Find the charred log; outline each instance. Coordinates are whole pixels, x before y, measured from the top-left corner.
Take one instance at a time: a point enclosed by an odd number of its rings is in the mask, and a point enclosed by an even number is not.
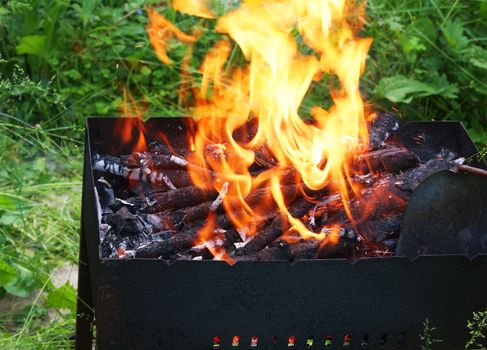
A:
[[[190,249],[193,245],[195,238],[196,232],[184,232],[176,234],[165,240],[152,242],[146,245],[147,246],[140,247],[136,250],[135,255],[136,258],[160,258],[167,259],[171,256],[179,252]]]
[[[386,112],[377,112],[376,117],[372,122],[370,126],[369,133],[369,144],[371,149],[377,149],[383,147],[387,138],[395,131],[399,129],[399,121],[394,114]]]
[[[384,171],[394,173],[414,167],[419,163],[419,158],[412,152],[405,148],[402,148],[391,146],[384,148],[356,155],[353,163],[353,167],[360,172],[371,172]]]
[[[399,213],[398,215],[388,216],[382,218],[378,218],[374,220],[368,220],[358,225],[358,231],[360,235],[366,239],[376,243],[385,241],[393,238],[397,238],[399,234],[401,227],[403,219],[403,215]]]
[[[319,251],[321,243],[319,240],[313,239],[308,240],[301,240],[298,242],[290,245],[289,252],[290,259],[294,261],[303,260],[315,259]]]
[[[289,245],[284,241],[280,241],[275,244],[273,244],[267,248],[260,251],[245,259],[247,260],[260,261],[283,260],[289,260]]]
[[[279,214],[261,233],[258,234],[250,241],[243,247],[242,251],[243,255],[252,255],[261,250],[280,237],[285,229],[286,223]],[[302,218],[312,207],[311,203],[304,199],[300,198],[290,205],[289,212],[293,217],[298,218]]]
[[[318,253],[316,257],[321,259],[326,258],[347,258],[352,259],[356,257],[356,256],[360,256],[360,252],[362,241],[356,237],[354,238],[349,238],[345,233],[345,236],[341,237],[336,244],[330,242],[322,246]]]
[[[455,169],[458,165],[462,164],[464,160],[463,158],[459,158],[453,153],[447,150],[443,150],[434,158],[430,160],[423,165],[406,171],[398,176],[398,179],[396,183],[397,187],[405,191],[414,191],[419,184],[423,182],[428,177],[442,170],[450,170]]]
[[[223,205],[220,205],[215,208],[213,201],[199,204],[194,206],[181,209],[175,212],[172,217],[173,223],[177,226],[181,224],[188,225],[192,222],[207,218],[210,212],[224,213]],[[245,199],[246,203],[251,206],[261,201],[268,196],[270,192],[270,188],[263,188],[252,191]],[[283,195],[285,202],[290,202],[300,195],[300,185],[288,185],[286,186],[281,186],[281,191]],[[228,206],[233,207],[237,206],[240,202],[240,198],[232,198],[228,197],[227,202]],[[235,216],[238,216],[238,213],[234,213]]]
[[[218,193],[215,191],[211,191],[200,188],[196,186],[189,186],[160,193],[156,193],[151,196],[151,203],[146,204],[145,211],[149,213],[153,213],[170,209],[177,209],[195,205],[217,197]]]

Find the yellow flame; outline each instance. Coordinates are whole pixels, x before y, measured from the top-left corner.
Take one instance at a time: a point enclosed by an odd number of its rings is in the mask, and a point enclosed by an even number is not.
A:
[[[169,44],[170,40],[174,37],[185,43],[190,43],[195,42],[196,38],[183,32],[172,23],[154,10],[153,8],[147,8],[149,22],[146,29],[150,40],[156,54],[159,59],[166,64],[170,64],[171,61],[166,52],[166,48]]]
[[[211,186],[218,190],[225,181],[230,184],[228,194],[224,200],[225,208],[237,227],[255,228],[259,219],[273,206],[277,206],[290,224],[292,230],[299,232],[303,238],[323,238],[323,234],[311,233],[300,221],[292,218],[287,209],[289,201],[281,191],[280,170],[291,168],[296,170],[306,187],[312,190],[322,189],[333,179],[345,202],[348,198],[349,176],[347,161],[351,152],[367,141],[368,136],[363,102],[359,89],[359,82],[372,40],[355,36],[359,25],[351,19],[362,16],[363,7],[346,0],[270,0],[266,1],[246,0],[238,8],[218,18],[216,30],[226,34],[239,46],[249,63],[244,67],[226,67],[233,44],[223,39],[211,49],[201,66],[202,84],[196,89],[193,115],[199,124],[194,140],[194,153],[191,161],[202,167],[210,168],[221,175],[213,183],[199,174],[192,174],[195,184],[204,187]],[[298,112],[304,98],[314,82],[333,75],[339,85],[330,89],[334,105],[327,110],[317,106],[312,109],[313,122],[303,121]],[[255,160],[255,153],[264,147],[279,164],[276,168],[253,177],[248,170]],[[185,12],[204,17],[203,1],[189,1],[182,7],[181,1],[177,1],[179,8]],[[252,189],[270,187],[269,196],[258,203],[247,204],[247,197]],[[235,135],[252,117],[256,118],[255,128],[249,139],[236,139]],[[224,145],[224,157],[210,153],[215,145]],[[168,61],[164,51],[159,48],[158,56],[164,62]],[[303,53],[301,41],[307,46],[307,53]],[[163,27],[173,28],[165,23]],[[178,37],[177,31],[171,30]]]
[[[208,9],[207,5],[208,1],[206,0],[173,0],[172,5],[175,9],[181,12],[204,18],[215,18],[215,15]]]

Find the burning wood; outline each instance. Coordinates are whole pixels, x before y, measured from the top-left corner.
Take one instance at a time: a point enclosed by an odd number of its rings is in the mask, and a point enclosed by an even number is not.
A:
[[[394,251],[402,222],[402,218],[410,193],[427,177],[441,170],[466,171],[478,173],[478,169],[462,165],[463,160],[448,150],[444,150],[425,163],[421,163],[416,155],[406,148],[389,142],[387,137],[398,128],[397,120],[391,114],[381,114],[370,126],[370,150],[359,152],[351,158],[352,186],[347,188],[346,197],[335,191],[339,182],[329,181],[330,186],[311,191],[304,185],[294,169],[287,167],[281,169],[269,153],[261,152],[252,165],[256,178],[263,172],[272,171],[281,179],[279,186],[274,189],[267,180],[243,197],[249,209],[269,200],[271,191],[278,189],[287,211],[281,211],[278,198],[267,203],[268,210],[254,217],[251,226],[242,226],[248,215],[239,206],[242,200],[233,192],[231,182],[223,182],[219,190],[198,187],[191,181],[190,168],[213,179],[222,175],[191,164],[182,156],[172,155],[169,147],[153,142],[147,151],[121,156],[95,155],[92,168],[103,176],[96,182],[101,224],[105,226],[102,238],[102,255],[121,258],[212,259],[216,253],[237,260],[285,260],[294,261],[304,259],[371,256],[388,256]],[[288,215],[298,220],[313,235],[304,240],[296,230],[297,226],[289,221]],[[226,148],[219,147],[218,157],[228,157]],[[215,157],[215,152],[211,151],[208,156]],[[120,179],[127,183],[120,187]]]
[[[286,221],[279,214],[263,231],[259,233],[243,247],[242,252],[243,255],[250,256],[263,249],[282,235],[285,229]],[[297,218],[301,218],[312,208],[312,204],[304,199],[300,199],[293,203],[292,203],[289,209],[290,215]]]
[[[356,170],[363,172],[381,171],[392,172],[396,172],[413,167],[419,163],[419,160],[415,154],[403,147],[388,146],[381,149],[359,154],[354,157],[353,165]]]

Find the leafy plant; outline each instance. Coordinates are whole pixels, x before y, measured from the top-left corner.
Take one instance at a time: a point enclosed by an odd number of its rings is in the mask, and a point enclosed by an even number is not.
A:
[[[460,120],[465,123],[474,141],[480,144],[487,144],[487,52],[486,48],[487,30],[485,23],[487,16],[487,2],[483,0],[475,0],[467,4],[459,1],[454,2],[443,0],[428,1],[424,0],[370,0],[368,4],[368,15],[366,33],[374,38],[368,66],[363,81],[364,86],[363,90],[371,92],[369,96],[375,106],[388,110],[393,109],[398,111],[404,119],[451,119]]]
[[[420,349],[423,350],[432,350],[434,345],[435,344],[440,343],[443,341],[434,338],[433,333],[436,329],[436,328],[431,326],[428,317],[423,323],[423,333],[424,334],[420,335],[421,345]]]
[[[486,342],[487,326],[487,310],[479,312],[473,312],[473,320],[467,322],[467,326],[469,330],[470,338],[466,344],[464,349],[485,349],[487,346]]]

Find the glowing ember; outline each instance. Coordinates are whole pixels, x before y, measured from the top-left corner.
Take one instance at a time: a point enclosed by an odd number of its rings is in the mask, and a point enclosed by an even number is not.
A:
[[[304,239],[317,238],[335,242],[332,234],[312,232],[299,220],[292,217],[287,208],[287,203],[281,191],[281,174],[283,169],[294,168],[307,190],[319,190],[333,182],[345,205],[348,201],[350,188],[355,191],[349,179],[349,160],[353,152],[369,141],[363,103],[359,90],[359,80],[364,68],[367,52],[372,40],[357,37],[356,33],[360,28],[356,21],[363,13],[363,7],[344,0],[310,0],[276,1],[247,1],[236,9],[218,18],[216,30],[229,36],[240,48],[248,61],[245,67],[225,66],[233,45],[226,38],[217,43],[208,53],[201,67],[201,85],[195,88],[195,104],[191,114],[197,121],[197,132],[193,141],[194,151],[189,161],[197,166],[219,173],[218,177],[211,178],[200,171],[191,173],[193,183],[202,188],[211,187],[220,192],[223,184],[228,184],[227,195],[222,199],[227,213],[237,228],[249,230],[252,236],[258,223],[274,202],[290,224],[288,232],[298,232]],[[148,32],[152,45],[162,62],[171,63],[166,53],[167,40],[174,37],[189,44],[196,39],[182,32],[173,24],[150,8]],[[327,75],[335,75],[339,86],[330,90],[335,105],[328,110],[319,107],[312,108],[313,122],[305,122],[297,112],[311,84]],[[205,7],[205,1],[175,1],[174,6],[177,10],[209,19],[215,15]],[[253,176],[249,169],[263,149],[276,161],[277,166]],[[270,194],[266,199],[250,206],[245,200],[251,190],[268,186]],[[236,139],[236,134],[250,119],[256,117],[255,129]],[[302,54],[297,42],[298,33],[312,53]],[[213,220],[208,220],[207,226],[201,231],[200,238],[206,242]],[[208,155],[211,149],[218,149],[220,153]]]

